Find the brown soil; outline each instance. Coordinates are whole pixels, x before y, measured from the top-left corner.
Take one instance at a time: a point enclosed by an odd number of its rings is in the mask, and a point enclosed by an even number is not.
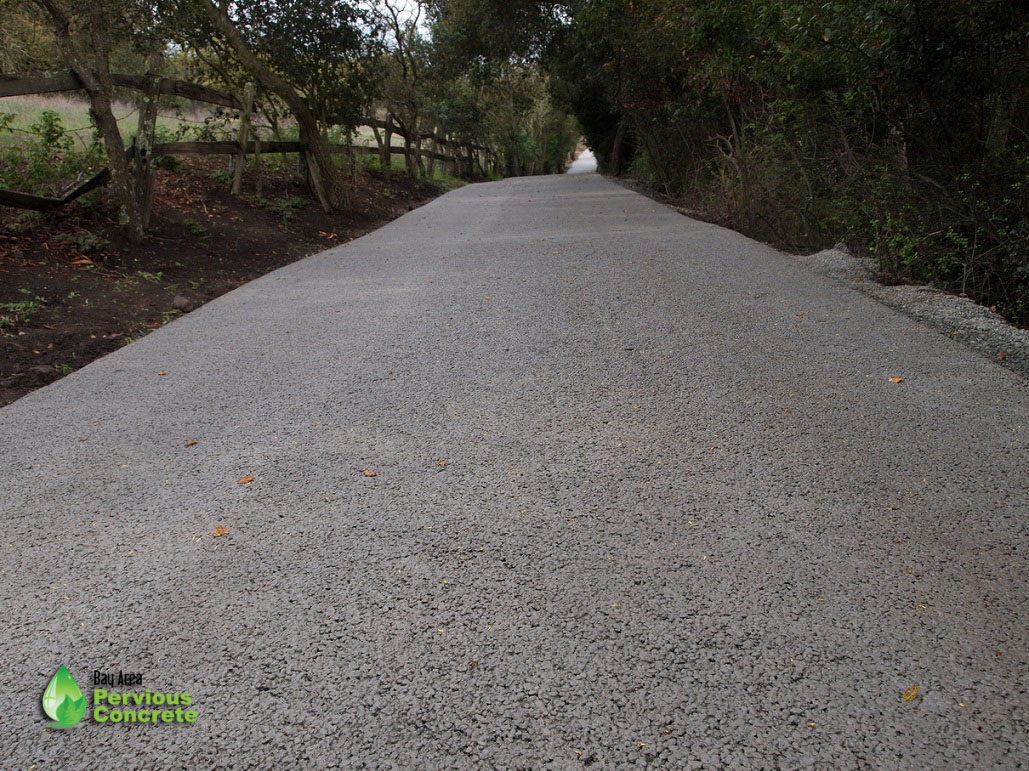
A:
[[[71,205],[40,217],[0,206],[0,407],[141,336],[182,314],[273,269],[365,234],[442,193],[436,185],[394,174],[389,180],[372,171],[363,178],[348,213],[326,214],[294,175],[263,169],[259,179],[250,174],[241,197],[230,196],[226,182],[211,180],[211,174],[225,168],[224,158],[185,158],[182,171],[158,170],[151,228],[144,244],[134,246],[123,238],[110,211],[101,206]]]

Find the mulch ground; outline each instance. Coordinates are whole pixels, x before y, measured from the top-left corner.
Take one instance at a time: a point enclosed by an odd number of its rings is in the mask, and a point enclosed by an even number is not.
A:
[[[151,226],[144,244],[132,244],[121,235],[111,211],[101,203],[93,206],[73,204],[41,217],[0,206],[0,406],[6,405],[228,291],[281,266],[367,233],[441,194],[437,185],[395,174],[387,180],[376,172],[366,172],[348,212],[327,215],[294,174],[266,169],[247,176],[242,197],[233,197],[218,172],[226,167],[224,159],[208,157],[185,158],[182,171],[158,170]]]

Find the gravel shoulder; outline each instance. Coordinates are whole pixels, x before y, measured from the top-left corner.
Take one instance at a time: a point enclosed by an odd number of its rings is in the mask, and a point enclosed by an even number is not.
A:
[[[1029,377],[1029,330],[1015,326],[998,314],[966,297],[955,295],[929,286],[908,284],[886,285],[877,280],[878,271],[874,260],[853,255],[845,245],[840,244],[833,248],[806,255],[794,254],[794,259],[814,271],[838,281],[918,320],[928,326],[967,346],[1000,365]],[[636,180],[621,178],[610,181],[650,198],[685,216],[697,214],[681,208],[661,193]]]
[[[853,256],[844,246],[795,258],[803,264],[912,317],[976,351],[994,362],[1029,378],[1029,329],[1019,329],[996,313],[966,297],[957,296],[931,287],[914,285],[883,285],[875,280],[876,269],[873,261]]]

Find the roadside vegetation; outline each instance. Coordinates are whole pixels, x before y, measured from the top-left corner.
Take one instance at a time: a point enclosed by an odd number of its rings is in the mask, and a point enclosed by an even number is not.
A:
[[[1029,6],[1014,0],[859,0],[855,2],[795,0],[581,0],[555,4],[526,0],[439,0],[436,13],[454,45],[470,59],[526,57],[542,62],[554,97],[576,115],[604,170],[641,178],[700,215],[794,250],[816,249],[842,242],[877,259],[884,280],[925,282],[969,296],[1022,325],[1029,325],[1029,228],[1026,217],[1029,166]]]
[[[0,189],[56,200],[108,168],[109,183],[51,211],[0,207],[0,406],[72,371],[248,280],[303,256],[349,240],[466,181],[561,171],[582,135],[575,118],[552,100],[545,70],[537,60],[470,63],[437,43],[427,5],[387,0],[356,4],[331,0],[128,0],[0,0],[0,71],[8,76],[73,73],[81,90],[0,97]],[[113,83],[112,74],[176,79],[231,95],[242,105],[251,86],[256,92],[249,124],[250,142],[302,142],[308,153],[250,153],[237,181],[234,156],[155,154],[151,206],[133,164],[146,94]],[[241,111],[164,93],[157,96],[154,143],[238,142]]]
[[[117,207],[126,232],[142,239],[144,224],[125,152],[132,146],[140,94],[112,84],[111,73],[164,76],[240,96],[249,82],[257,86],[251,140],[304,141],[310,150],[304,177],[327,211],[346,209],[368,163],[366,154],[330,153],[330,144],[400,148],[401,170],[413,178],[470,178],[561,171],[582,133],[569,112],[554,106],[541,65],[529,60],[494,65],[456,60],[449,48],[438,44],[426,5],[392,0],[353,4],[334,0],[238,0],[227,5],[201,0],[0,0],[5,29],[0,40],[0,70],[7,73],[73,72],[84,88],[77,92],[0,98],[0,186],[32,194],[51,194],[57,188],[67,189],[99,167],[110,165],[113,181],[100,197]],[[158,101],[157,141],[236,141],[238,112],[164,94]],[[473,144],[483,151],[473,157],[440,160],[457,143]],[[267,155],[265,163],[288,165],[296,159]]]
[[[697,215],[796,251],[815,250],[841,242],[878,261],[882,281],[928,283],[972,298],[1022,325],[1029,325],[1029,226],[1026,219],[1029,171],[1029,9],[1013,0],[572,0],[554,3],[537,0],[231,0],[0,0],[0,72],[74,74],[79,91],[0,97],[0,190],[56,199],[108,168],[110,182],[50,212],[0,207],[0,390],[16,396],[250,278],[361,232],[466,181],[562,171],[583,136],[607,173],[641,179]],[[175,79],[232,95],[234,109],[163,93],[157,96],[155,142],[238,142],[245,95],[256,89],[248,136],[256,145],[236,179],[235,156],[155,155],[154,211],[132,168],[141,114],[154,98],[113,83],[112,74]],[[302,142],[304,155],[260,152],[263,142]]]

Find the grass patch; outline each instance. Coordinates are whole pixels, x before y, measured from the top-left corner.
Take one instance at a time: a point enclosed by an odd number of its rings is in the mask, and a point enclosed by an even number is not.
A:
[[[30,323],[32,316],[44,307],[46,303],[44,298],[37,296],[32,299],[21,301],[0,303],[0,334],[11,336],[19,325],[26,325]]]
[[[10,113],[14,116],[9,125],[11,132],[0,133],[0,147],[20,144],[23,138],[32,133],[32,126],[39,123],[43,113],[49,111],[54,112],[68,133],[83,150],[93,143],[94,128],[89,116],[89,105],[86,99],[73,94],[38,94],[7,97],[0,100],[0,112]],[[186,111],[182,118],[164,110],[157,118],[157,128],[172,134],[180,131],[184,125],[190,127],[203,125],[210,113],[206,110]],[[138,110],[135,105],[125,102],[115,102],[112,107],[124,140],[128,142],[136,132],[138,121]]]

